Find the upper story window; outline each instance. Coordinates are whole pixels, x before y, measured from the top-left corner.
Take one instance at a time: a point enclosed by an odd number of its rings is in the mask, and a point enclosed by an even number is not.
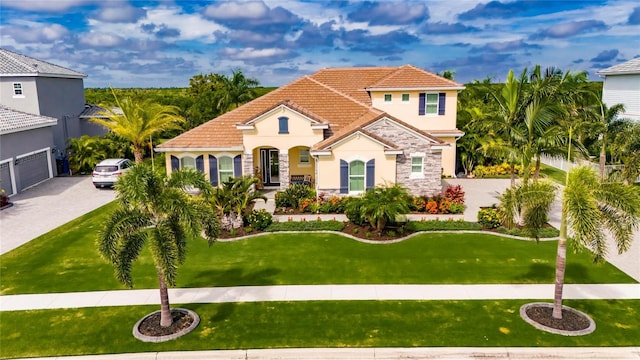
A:
[[[194,158],[189,156],[185,156],[180,159],[180,168],[183,169],[195,169],[196,167],[195,160]]]
[[[232,178],[234,174],[233,171],[233,159],[228,156],[223,156],[218,159],[219,175],[219,181],[222,183],[227,181]]]
[[[402,94],[402,102],[409,102],[410,98],[410,94]]]
[[[392,100],[392,94],[384,94],[384,101],[387,102],[391,102]]]
[[[14,96],[21,96],[25,95],[23,93],[22,83],[13,83],[13,92]]]
[[[426,97],[426,114],[437,114],[438,112],[438,94],[427,94]]]
[[[302,164],[309,164],[310,154],[309,150],[307,149],[301,149],[299,155],[299,162]]]
[[[288,128],[288,118],[286,117],[280,117],[278,118],[279,122],[279,134],[287,134],[289,133]]]
[[[446,93],[419,93],[419,104],[418,115],[445,115]]]

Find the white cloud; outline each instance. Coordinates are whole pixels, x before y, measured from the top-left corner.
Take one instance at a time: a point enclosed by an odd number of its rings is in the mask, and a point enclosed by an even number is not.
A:
[[[120,3],[118,2],[114,7],[112,3],[106,3],[109,5],[100,9],[97,13],[98,18],[103,21],[110,22],[134,22],[139,18],[144,15],[144,10],[140,8],[136,8],[128,4]]]
[[[13,38],[17,43],[42,43],[58,41],[69,35],[70,31],[64,26],[57,24],[45,24],[28,21],[19,21],[21,20],[12,22],[8,25],[2,26],[2,31],[1,32],[4,36]]]
[[[282,56],[286,55],[290,52],[285,49],[272,48],[264,49],[245,48],[241,49],[231,48],[227,48],[221,51],[223,54],[237,60],[251,60],[263,58],[267,58],[277,56]]]
[[[39,12],[45,12],[49,11],[54,12],[61,12],[74,7],[98,2],[95,0],[3,0],[1,5],[18,9]]]
[[[79,39],[80,43],[88,46],[97,47],[113,47],[118,46],[124,43],[125,39],[117,35],[107,33],[89,32],[81,35]]]
[[[269,9],[263,2],[225,2],[223,3],[209,6],[205,9],[204,14],[209,17],[217,19],[258,19],[263,17],[268,13]]]

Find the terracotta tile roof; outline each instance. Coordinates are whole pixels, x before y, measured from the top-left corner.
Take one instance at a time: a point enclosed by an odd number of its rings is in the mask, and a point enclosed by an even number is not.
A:
[[[441,89],[452,88],[462,88],[462,85],[434,74],[410,65],[404,65],[384,78],[377,82],[370,84],[367,88],[373,89],[394,88],[412,89],[429,88],[437,88]]]
[[[49,126],[56,126],[58,119],[46,116],[27,113],[10,108],[4,105],[0,105],[0,134],[5,134],[29,130]]]
[[[383,112],[372,107],[371,100],[367,89],[373,86],[407,88],[406,82],[410,85],[420,84],[421,87],[439,87],[443,88],[461,87],[456,83],[442,78],[412,66],[407,65],[402,67],[376,67],[323,69],[311,75],[300,78],[244,105],[180,135],[158,146],[160,150],[193,148],[208,149],[242,147],[242,131],[236,129],[236,124],[248,124],[257,117],[281,105],[285,105],[323,124],[329,124],[329,129],[324,132],[327,139],[313,147],[334,142],[333,136],[343,137],[382,116]],[[415,129],[422,134],[429,136],[426,132]]]
[[[0,48],[0,76],[48,76],[74,78],[83,78],[88,76],[86,74],[79,72],[41,60],[13,52],[3,48]]]

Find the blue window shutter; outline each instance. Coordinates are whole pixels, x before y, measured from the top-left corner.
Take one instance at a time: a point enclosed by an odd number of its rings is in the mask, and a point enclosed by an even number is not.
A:
[[[178,158],[172,155],[171,156],[171,167],[172,171],[177,170],[179,170],[180,166],[180,162]]]
[[[438,115],[445,115],[446,93],[439,93],[438,106]]]
[[[234,173],[234,177],[241,177],[242,175],[242,170],[241,155],[238,155],[233,158]]]
[[[340,159],[340,193],[343,194],[347,194],[348,192],[349,176],[349,168],[348,163],[344,160]]]
[[[196,157],[195,161],[196,165],[196,168],[199,172],[204,173],[204,160],[203,155],[199,155],[201,156]]]
[[[286,117],[280,117],[279,120],[279,133],[282,134],[287,134],[288,132],[288,118]]]
[[[209,161],[210,181],[213,186],[218,186],[218,168],[217,159],[214,155],[209,155]]]
[[[420,93],[419,96],[419,115],[425,115],[426,111],[426,93]]]
[[[370,159],[366,164],[366,190],[368,190],[373,189],[373,188],[375,184],[375,159]]]

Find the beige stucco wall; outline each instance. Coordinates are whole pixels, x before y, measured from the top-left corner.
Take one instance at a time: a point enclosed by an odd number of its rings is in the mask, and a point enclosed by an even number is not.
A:
[[[296,147],[289,150],[289,171],[291,175],[310,175],[315,178],[315,161],[313,157],[309,155],[309,163],[300,163],[300,150],[304,149],[309,150],[309,147]]]
[[[317,181],[319,190],[328,189],[336,190],[340,188],[340,159],[344,160],[348,162],[359,160],[366,162],[375,158],[375,185],[382,184],[386,182],[395,182],[396,172],[395,155],[385,155],[384,148],[380,143],[376,142],[365,136],[361,136],[356,135],[334,148],[331,156],[319,156],[317,164],[319,173]]]
[[[315,130],[311,128],[311,122],[299,114],[286,108],[279,108],[267,114],[262,118],[255,122],[253,130],[243,130],[243,143],[246,150],[249,151],[259,147],[273,147],[285,152],[294,147],[301,146],[305,146],[309,147],[318,142],[323,140],[323,130],[319,129]],[[289,134],[279,134],[279,122],[278,118],[283,116],[289,118],[288,125]]]
[[[450,147],[442,150],[442,161],[443,175],[448,176],[455,176],[456,147],[456,137],[437,137],[446,143],[450,144]]]
[[[457,90],[451,90],[447,91],[378,91],[371,93],[373,107],[381,110],[421,130],[451,130],[456,128],[457,94]],[[446,93],[445,110],[445,115],[418,115],[420,93],[439,93],[442,92]],[[392,94],[392,102],[384,102],[384,94]],[[407,103],[402,101],[402,94],[409,94],[410,99]]]

